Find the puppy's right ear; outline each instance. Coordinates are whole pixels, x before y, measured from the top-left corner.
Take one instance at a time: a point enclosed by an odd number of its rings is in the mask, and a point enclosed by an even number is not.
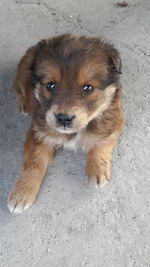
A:
[[[39,42],[38,43],[36,47],[37,51],[39,49],[43,49],[42,50],[46,47],[47,41],[44,39],[43,39]]]
[[[34,82],[34,75],[36,70],[36,66],[35,62],[36,62],[38,58],[38,61],[42,60],[44,57],[44,53],[47,48],[47,41],[43,39],[41,41],[37,43],[38,44],[34,47],[34,51],[32,52],[34,52],[31,65],[30,66],[31,76],[32,74],[33,80],[33,84]]]
[[[29,104],[29,98],[31,94],[30,92],[31,90],[31,66],[33,61],[34,55],[35,46],[31,46],[33,47],[29,48],[18,64],[17,69],[16,75],[13,84],[13,89],[15,90],[17,97],[20,113],[26,113],[29,111],[29,107],[28,102]]]

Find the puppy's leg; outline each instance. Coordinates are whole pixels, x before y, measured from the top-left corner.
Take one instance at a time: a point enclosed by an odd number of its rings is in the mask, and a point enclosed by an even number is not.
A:
[[[12,190],[9,195],[8,202],[8,206],[11,212],[16,213],[21,213],[32,205],[36,199],[37,196],[48,165],[52,160],[54,156],[54,152],[55,152],[53,147],[49,147],[46,145],[42,143],[36,143],[32,131],[30,131],[27,137],[24,148],[24,161],[22,170],[20,176],[16,182]]]
[[[113,138],[111,138],[104,144],[98,147],[96,147],[90,150],[87,155],[86,172],[88,179],[92,182],[98,185],[99,184],[102,186],[108,182],[110,178],[110,166],[111,154],[114,147],[116,143],[118,135],[118,133],[117,133],[115,134],[114,134]]]

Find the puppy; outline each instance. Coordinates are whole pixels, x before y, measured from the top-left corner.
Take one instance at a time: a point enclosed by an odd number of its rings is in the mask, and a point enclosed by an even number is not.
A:
[[[110,164],[111,154],[119,135],[122,126],[123,120],[120,104],[121,94],[121,86],[119,82],[119,75],[121,72],[121,61],[118,53],[116,49],[99,38],[94,38],[82,36],[78,37],[66,34],[45,40],[40,41],[38,44],[28,49],[18,65],[17,72],[13,85],[17,95],[20,112],[26,112],[30,115],[31,121],[31,126],[27,134],[24,146],[24,160],[22,169],[19,177],[9,195],[8,204],[10,211],[14,213],[20,213],[30,207],[35,201],[45,174],[47,167],[52,161],[58,148],[63,147],[74,149],[82,148],[86,153],[86,174],[89,180],[97,184],[103,185],[109,181],[110,177]]]

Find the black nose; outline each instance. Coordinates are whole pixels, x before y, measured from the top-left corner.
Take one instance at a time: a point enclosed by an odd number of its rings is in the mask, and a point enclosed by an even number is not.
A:
[[[75,116],[70,115],[61,113],[59,113],[54,116],[56,116],[56,120],[58,124],[64,126],[65,127],[66,126],[70,126],[71,123]]]

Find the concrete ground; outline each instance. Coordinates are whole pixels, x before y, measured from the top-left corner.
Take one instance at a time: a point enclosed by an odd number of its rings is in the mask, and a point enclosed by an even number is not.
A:
[[[128,0],[128,7],[119,7],[114,4],[120,0],[30,0],[0,0],[0,118],[0,178],[0,267],[79,267],[83,266],[94,267],[141,267],[150,266],[150,90],[150,6],[150,0]],[[57,156],[55,161],[48,171],[37,201],[32,208],[17,216],[10,215],[7,205],[7,196],[19,172],[22,160],[22,146],[26,130],[29,123],[27,118],[19,115],[14,94],[11,90],[11,86],[17,63],[27,48],[42,38],[65,32],[78,34],[101,35],[107,40],[112,42],[120,51],[123,63],[123,73],[121,77],[123,86],[123,109],[125,114],[126,122],[120,141],[113,154],[112,167],[112,180],[104,188],[96,190],[87,183],[84,173],[84,155],[80,152],[61,151]]]

